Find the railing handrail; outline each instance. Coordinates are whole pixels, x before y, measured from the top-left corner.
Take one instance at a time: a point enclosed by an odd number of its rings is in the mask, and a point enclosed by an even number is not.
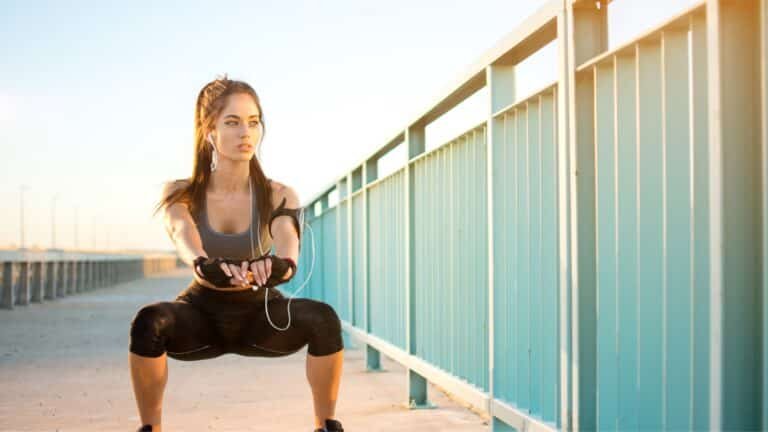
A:
[[[549,0],[517,27],[502,38],[466,67],[438,92],[437,101],[428,103],[426,108],[417,108],[405,128],[398,129],[389,140],[361,160],[353,164],[340,176],[330,182],[314,195],[303,203],[302,207],[309,207],[331,191],[351,172],[386,153],[404,140],[404,131],[414,126],[427,124],[456,106],[469,96],[486,85],[485,67],[494,63],[516,62],[520,59],[525,58],[556,37],[556,21],[558,13],[564,8],[563,0]]]
[[[427,379],[493,417],[493,430],[652,429],[764,429],[768,418],[768,375],[756,380],[768,366],[768,315],[765,308],[768,238],[765,150],[768,146],[768,0],[694,0],[688,8],[615,48],[609,47],[607,1],[553,0],[473,64],[437,102],[418,115],[391,140],[310,201],[315,231],[320,232],[320,279],[311,286],[317,297],[339,307],[345,329],[365,346],[367,367],[379,369],[379,351],[407,367],[409,405],[427,407]],[[426,124],[483,84],[489,92],[484,133],[465,142],[461,135],[427,151]],[[554,86],[526,101],[515,90],[516,66],[551,38],[553,12],[559,73]],[[387,152],[402,144],[408,161],[385,174],[377,164]],[[340,202],[333,208],[328,193],[336,187]],[[484,63],[484,74],[477,74],[477,65]],[[309,257],[301,255],[304,270]]]

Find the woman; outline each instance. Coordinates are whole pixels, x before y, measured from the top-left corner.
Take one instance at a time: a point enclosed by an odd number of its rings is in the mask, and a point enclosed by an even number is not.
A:
[[[175,299],[146,305],[137,312],[131,323],[129,357],[133,387],[142,423],[141,431],[161,431],[162,396],[167,379],[167,357],[188,361],[208,359],[231,353],[247,356],[279,357],[289,355],[308,345],[306,372],[313,396],[316,432],[343,431],[341,423],[333,419],[343,361],[343,347],[340,322],[333,308],[325,303],[309,299],[287,299],[273,286],[291,280],[296,270],[301,233],[299,199],[292,188],[266,178],[259,161],[254,155],[264,133],[263,113],[258,96],[248,84],[224,77],[207,84],[198,95],[195,114],[195,155],[192,178],[167,184],[157,210],[163,210],[164,223],[181,259],[193,268],[194,280]]]

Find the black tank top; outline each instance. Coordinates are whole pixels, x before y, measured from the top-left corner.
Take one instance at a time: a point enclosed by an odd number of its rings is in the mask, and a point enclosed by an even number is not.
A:
[[[207,197],[204,193],[202,205],[195,220],[204,250],[209,257],[222,257],[246,260],[257,257],[271,250],[271,241],[265,236],[260,237],[262,250],[260,253],[258,240],[260,224],[255,187],[252,198],[253,204],[252,211],[253,217],[246,231],[239,233],[223,233],[213,230],[208,219],[207,208]],[[249,243],[251,238],[249,231],[253,232],[253,257]]]

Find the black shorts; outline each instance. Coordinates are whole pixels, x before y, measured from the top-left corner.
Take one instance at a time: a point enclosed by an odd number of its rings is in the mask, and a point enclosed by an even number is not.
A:
[[[162,301],[143,306],[132,319],[130,331],[130,352],[145,357],[158,357],[165,353],[174,359],[187,361],[214,358],[226,353],[232,353],[246,356],[277,357],[295,353],[308,344],[308,353],[315,356],[323,356],[339,352],[343,347],[340,321],[334,309],[326,303],[308,298],[294,298],[290,300],[290,327],[283,331],[275,329],[269,322],[265,310],[265,290],[218,291],[205,287],[194,281],[172,301]],[[288,313],[289,299],[275,288],[270,288],[266,307],[271,321],[276,327],[283,329],[288,325]]]

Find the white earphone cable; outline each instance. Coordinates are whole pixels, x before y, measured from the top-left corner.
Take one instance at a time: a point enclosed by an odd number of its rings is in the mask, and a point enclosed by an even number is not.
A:
[[[315,249],[314,234],[310,225],[304,222],[303,212],[300,223],[300,231],[302,225],[303,225],[309,228],[312,235],[311,244],[312,258],[309,272],[305,280],[296,291],[289,296],[287,308],[288,319],[288,323],[285,328],[279,328],[271,321],[268,310],[268,291],[270,287],[264,287],[267,291],[264,297],[266,317],[271,326],[277,330],[284,331],[290,327],[291,320],[290,305],[292,300],[304,287],[310,279],[314,268],[315,260]],[[251,222],[253,222],[253,197],[251,181],[249,176],[249,188],[250,208]],[[250,246],[252,259],[254,258],[253,239],[253,226],[251,226],[249,230],[250,236]],[[264,254],[260,240],[261,234],[261,230],[259,229],[259,236],[257,237],[260,256]],[[255,292],[259,288],[257,285],[251,285],[251,287]],[[257,224],[257,229],[260,228],[260,221]],[[292,278],[296,276],[295,273]]]

